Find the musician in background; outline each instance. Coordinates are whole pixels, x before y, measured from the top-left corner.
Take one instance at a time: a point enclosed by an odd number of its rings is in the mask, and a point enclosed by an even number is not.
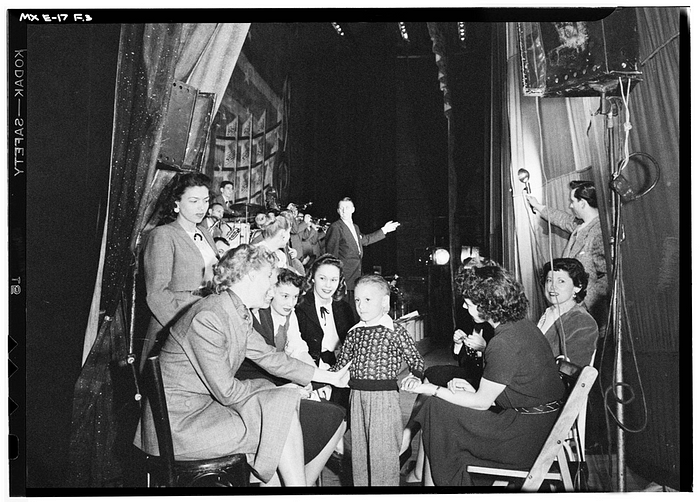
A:
[[[219,226],[219,222],[223,219],[224,213],[224,208],[222,204],[217,202],[212,202],[208,210],[207,216],[204,220],[203,223],[209,231],[214,238],[221,236],[221,231]]]
[[[354,203],[348,196],[339,201],[337,209],[340,219],[331,224],[327,232],[325,239],[326,252],[340,259],[343,264],[343,270],[347,286],[347,300],[355,312],[354,297],[354,291],[355,283],[362,274],[362,265],[363,247],[384,239],[387,234],[394,231],[400,224],[394,221],[388,221],[381,229],[369,234],[363,234],[360,229],[353,221],[352,216],[355,211]]]
[[[220,184],[219,188],[220,194],[215,197],[214,202],[221,204],[224,209],[224,215],[228,217],[232,216],[232,207],[234,203],[234,186],[232,181],[228,180],[223,180]]]

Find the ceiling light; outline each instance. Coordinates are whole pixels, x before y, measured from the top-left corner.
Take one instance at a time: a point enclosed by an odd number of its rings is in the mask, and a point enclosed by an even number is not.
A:
[[[409,42],[409,37],[407,31],[406,24],[402,22],[398,22],[400,33],[402,38],[405,42]]]
[[[331,22],[332,25],[336,31],[340,36],[344,36],[345,35],[342,29],[339,24],[335,22]]]
[[[466,27],[465,22],[458,22],[458,28],[459,38],[462,45],[465,45],[466,41]]]

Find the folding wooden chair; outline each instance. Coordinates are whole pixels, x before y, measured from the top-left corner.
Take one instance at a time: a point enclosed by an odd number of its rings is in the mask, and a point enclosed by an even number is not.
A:
[[[577,439],[581,436],[575,431],[578,418],[585,412],[588,395],[599,372],[592,366],[579,367],[563,360],[560,364],[560,373],[565,383],[572,382],[568,396],[559,416],[532,467],[528,471],[477,466],[468,466],[468,472],[475,474],[490,476],[498,478],[493,486],[509,486],[509,480],[516,479],[525,479],[520,490],[527,491],[538,491],[545,480],[557,481],[562,483],[565,491],[574,491],[574,482],[571,475],[570,462],[575,464],[583,461],[585,451],[581,449]],[[570,448],[567,443],[576,442],[575,448],[578,453],[578,458],[573,459],[569,456]]]
[[[143,408],[150,405],[158,441],[159,456],[146,454],[146,465],[148,476],[148,486],[171,487],[244,487],[249,486],[250,471],[245,454],[235,454],[218,458],[199,460],[175,460],[172,437],[160,365],[159,355],[148,357],[143,372],[142,386],[145,391],[148,403],[144,403]]]

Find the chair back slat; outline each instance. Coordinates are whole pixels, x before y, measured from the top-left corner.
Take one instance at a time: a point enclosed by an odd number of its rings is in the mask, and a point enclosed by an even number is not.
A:
[[[147,400],[150,406],[158,443],[159,455],[164,468],[165,481],[168,487],[175,487],[174,463],[175,463],[171,429],[169,419],[166,399],[160,365],[159,356],[155,355],[148,358],[146,362],[146,367],[143,373],[146,378]]]
[[[522,487],[522,491],[536,491],[541,485],[552,463],[553,459],[557,457],[567,437],[577,418],[586,405],[588,396],[598,375],[598,371],[593,366],[587,366],[580,368],[564,360],[560,365],[560,372],[566,377],[578,375],[559,417],[556,422],[527,477]],[[560,465],[561,470],[566,466]]]

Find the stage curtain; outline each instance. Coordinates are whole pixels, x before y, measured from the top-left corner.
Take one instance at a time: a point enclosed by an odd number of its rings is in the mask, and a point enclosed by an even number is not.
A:
[[[530,317],[536,321],[546,307],[538,272],[545,261],[560,256],[569,236],[531,212],[523,197],[524,184],[518,179],[518,169],[529,170],[532,193],[542,202],[551,207],[567,210],[569,203],[569,180],[586,179],[594,182],[598,191],[604,239],[608,242],[612,227],[613,198],[609,186],[612,173],[625,157],[625,143],[630,153],[642,152],[651,156],[660,166],[661,176],[655,187],[643,198],[623,204],[620,213],[624,227],[624,239],[621,244],[623,305],[623,356],[624,380],[636,397],[625,408],[628,464],[652,481],[677,487],[679,483],[679,443],[680,439],[678,377],[679,192],[679,30],[680,8],[638,8],[639,58],[643,79],[629,94],[629,111],[624,110],[612,119],[610,131],[604,116],[599,113],[600,97],[563,98],[523,96],[516,24],[508,24],[507,43],[508,100],[505,117],[507,124],[510,161],[503,164],[504,193],[511,195],[503,200],[504,265],[515,272],[522,282],[530,302]],[[639,187],[653,177],[653,162],[632,157],[625,173]],[[600,369],[603,387],[611,386],[613,378],[612,360]],[[626,144],[624,120],[628,115],[632,127]]]
[[[248,23],[234,24],[152,24],[123,26],[120,44],[120,55],[116,89],[112,160],[108,209],[101,262],[84,347],[84,365],[75,387],[69,457],[69,486],[100,487],[118,485],[123,475],[115,453],[118,426],[114,394],[124,390],[115,388],[113,374],[115,368],[123,365],[131,348],[128,344],[130,293],[131,273],[134,269],[141,235],[154,210],[154,203],[162,188],[174,172],[157,170],[156,165],[165,114],[173,81],[182,80],[204,92],[217,92],[217,107],[232,72],[249,27]]]

